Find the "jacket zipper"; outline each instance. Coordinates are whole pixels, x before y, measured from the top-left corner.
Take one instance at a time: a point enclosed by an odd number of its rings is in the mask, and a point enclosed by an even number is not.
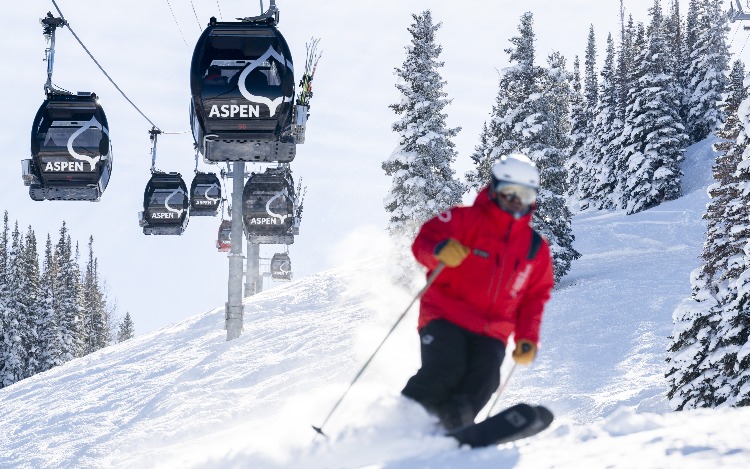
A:
[[[504,236],[504,248],[502,260],[501,261],[499,253],[496,253],[496,272],[499,267],[496,283],[497,284],[494,290],[494,294],[491,302],[487,310],[487,317],[489,318],[492,308],[497,301],[502,284],[502,275],[504,271],[504,266],[508,251],[508,244],[513,222],[511,222]],[[494,279],[493,279],[492,285],[496,284]]]

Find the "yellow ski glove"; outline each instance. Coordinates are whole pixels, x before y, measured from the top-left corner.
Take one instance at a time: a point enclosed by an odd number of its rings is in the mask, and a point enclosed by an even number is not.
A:
[[[464,246],[456,240],[451,238],[441,243],[436,247],[435,256],[439,261],[449,267],[455,267],[461,264],[470,253],[470,249]]]

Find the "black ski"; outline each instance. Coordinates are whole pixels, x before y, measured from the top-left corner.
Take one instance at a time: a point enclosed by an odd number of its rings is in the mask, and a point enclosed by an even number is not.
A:
[[[461,444],[465,444],[475,448],[483,447],[505,443],[534,435],[549,427],[554,418],[552,413],[546,408],[542,406],[534,406],[526,404],[517,404],[501,412],[478,423],[467,426],[447,434],[454,438]]]

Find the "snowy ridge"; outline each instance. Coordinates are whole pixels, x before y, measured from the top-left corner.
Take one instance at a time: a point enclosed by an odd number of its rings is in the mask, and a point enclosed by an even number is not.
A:
[[[703,214],[713,158],[709,141],[690,147],[685,163],[684,197],[630,217],[619,211],[580,213],[574,220],[576,248],[583,254],[554,292],[543,324],[541,353],[534,366],[517,369],[501,400],[502,407],[521,401],[546,404],[558,417],[552,427],[539,436],[513,444],[471,451],[438,434],[434,421],[418,407],[399,398],[398,392],[419,363],[415,326],[417,312],[412,310],[324,428],[330,439],[317,438],[310,425],[320,425],[331,407],[410,301],[411,295],[388,282],[386,256],[323,272],[247,299],[243,336],[226,343],[223,308],[212,310],[171,326],[100,351],[0,390],[0,467],[44,467],[351,468],[393,468],[681,467],[750,467],[750,409],[703,410],[674,413],[667,407],[664,360],[674,307],[690,293],[688,274],[697,264],[704,233]]]

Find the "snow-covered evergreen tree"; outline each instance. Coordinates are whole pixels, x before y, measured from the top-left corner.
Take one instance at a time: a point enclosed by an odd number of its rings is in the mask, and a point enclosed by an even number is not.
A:
[[[667,59],[667,67],[670,73],[674,77],[675,83],[675,91],[680,104],[679,113],[681,120],[684,126],[687,117],[688,105],[685,92],[686,86],[686,67],[683,20],[680,14],[680,2],[677,0],[671,0],[669,10],[669,14],[665,15],[663,27],[668,52]]]
[[[622,123],[625,119],[627,105],[633,80],[637,78],[637,73],[638,69],[636,59],[638,49],[635,44],[637,37],[637,30],[632,15],[629,15],[627,24],[624,23],[624,17],[621,17],[621,30],[620,47],[618,57],[617,73],[618,117]],[[621,1],[621,15],[624,15],[622,0]]]
[[[687,106],[686,127],[688,135],[693,142],[702,140],[715,131],[724,119],[722,112],[718,105],[724,91],[730,56],[726,39],[729,30],[727,13],[723,10],[723,0],[691,0],[687,29],[686,50],[688,59],[686,75],[686,96]]]
[[[8,278],[7,273],[9,249],[9,231],[8,212],[4,211],[3,226],[0,236],[0,388],[4,387],[3,380],[5,365],[8,354],[8,350],[7,345],[9,341],[7,334],[8,330]]]
[[[444,90],[445,82],[438,71],[445,64],[438,59],[443,47],[436,43],[435,35],[442,23],[433,24],[432,13],[427,10],[418,15],[413,14],[414,23],[407,29],[412,37],[403,66],[395,70],[398,80],[396,87],[401,94],[401,102],[389,106],[401,118],[391,126],[399,136],[399,144],[382,166],[386,174],[392,177],[391,189],[384,202],[386,210],[390,216],[388,231],[396,243],[400,280],[407,282],[416,266],[411,256],[409,247],[422,224],[445,209],[461,203],[466,188],[456,177],[451,165],[457,156],[452,138],[459,132],[461,128],[449,128],[446,123],[445,107],[451,102]]]
[[[596,45],[596,40],[594,28],[592,23],[589,30],[585,55],[584,88],[584,96],[586,103],[586,115],[588,122],[592,122],[595,114],[598,101],[598,81],[596,73],[597,50]]]
[[[494,148],[490,154],[493,159],[515,152],[527,154],[536,164],[540,171],[541,187],[533,220],[534,226],[547,237],[552,248],[555,274],[558,279],[567,273],[571,260],[579,255],[572,249],[571,214],[565,203],[568,190],[567,162],[571,128],[570,118],[571,78],[565,69],[565,60],[559,53],[553,53],[549,58],[549,68],[535,65],[535,37],[533,29],[533,15],[528,11],[521,16],[518,35],[510,39],[512,46],[505,51],[510,55],[510,66],[501,71],[500,85],[493,112],[490,131]],[[489,180],[489,172],[484,180]]]
[[[674,77],[670,75],[666,65],[666,50],[662,26],[663,18],[659,0],[655,0],[651,10],[650,34],[645,39],[643,51],[639,56],[639,76],[631,90],[624,125],[621,183],[623,197],[622,204],[629,214],[641,211],[678,197],[680,193],[681,163],[687,139],[678,114],[679,104],[675,90]],[[641,27],[636,42],[640,41]]]
[[[748,338],[750,326],[747,315],[750,279],[750,214],[747,208],[750,203],[750,165],[743,155],[750,142],[750,100],[743,80],[744,66],[738,60],[733,66],[722,108],[727,118],[718,135],[722,140],[714,146],[718,154],[713,171],[715,183],[709,187],[710,202],[704,217],[707,221],[707,232],[702,255],[704,264],[691,274],[692,297],[681,304],[674,313],[675,326],[668,361],[671,367],[667,375],[670,385],[668,396],[672,405],[677,409],[750,404],[750,392],[744,385],[750,378],[747,371],[750,364]]]
[[[723,250],[716,251],[718,261],[725,263],[725,274],[718,278],[719,291],[717,296],[722,307],[715,333],[717,340],[709,350],[711,368],[718,371],[713,380],[714,405],[750,406],[750,390],[746,384],[750,379],[750,320],[748,313],[750,302],[750,208],[750,158],[746,155],[750,137],[750,103],[746,86],[739,87],[739,75],[745,70],[741,63],[735,61],[730,78],[728,95],[722,109],[725,113],[737,113],[738,119],[727,118],[718,137],[726,139],[736,138],[729,142],[727,152],[718,156],[716,166],[722,165],[721,169],[715,168],[714,172],[717,182],[728,185],[726,189],[716,188],[718,203],[726,202],[723,208],[724,218],[721,222],[726,228],[729,241]],[[724,145],[719,144],[717,148],[720,152]],[[743,99],[736,110],[737,102]],[[732,173],[732,167],[737,169]]]
[[[584,97],[581,90],[580,65],[578,56],[575,56],[573,66],[573,71],[570,77],[570,86],[571,90],[570,99],[570,146],[568,150],[567,170],[568,174],[568,204],[576,210],[586,210],[589,206],[589,199],[591,194],[581,194],[581,177],[586,170],[585,161],[585,144],[587,137],[587,126]]]
[[[536,100],[540,95],[540,79],[543,69],[534,63],[535,59],[533,17],[532,13],[528,12],[522,15],[518,29],[520,35],[510,38],[512,46],[504,51],[509,54],[510,66],[500,71],[499,90],[493,107],[490,127],[492,150],[491,158],[496,159],[503,155],[521,151],[526,151],[535,140],[535,134],[540,130],[539,121],[541,117]],[[489,172],[485,176],[489,181]]]
[[[40,357],[41,351],[38,346],[38,320],[40,312],[40,271],[36,237],[33,229],[29,225],[23,244],[21,254],[21,270],[22,274],[20,294],[18,299],[19,307],[23,310],[26,322],[25,329],[24,345],[27,355],[25,377],[30,377],[37,373],[40,367]]]
[[[566,170],[567,150],[570,146],[570,81],[562,54],[555,52],[548,57],[548,66],[540,76],[540,87],[541,95],[537,100],[539,115],[539,129],[536,135],[536,141],[529,146],[528,153],[539,169],[541,186],[536,209],[533,215],[533,225],[548,239],[553,257],[554,271],[556,282],[570,271],[571,262],[581,256],[573,247],[572,215],[567,205],[565,196],[568,192],[568,175]]]
[[[493,148],[491,143],[492,137],[491,133],[486,121],[483,125],[479,143],[475,148],[474,153],[470,156],[475,165],[475,169],[466,173],[466,177],[469,188],[478,192],[486,185],[489,178],[491,167],[494,161],[491,155]]]
[[[64,363],[74,358],[81,356],[83,351],[84,335],[80,302],[80,283],[79,270],[72,249],[72,242],[64,221],[60,231],[60,237],[55,248],[55,254],[57,261],[57,269],[55,281],[55,309],[58,313],[59,323],[59,332],[61,336],[61,361]]]
[[[594,154],[593,164],[589,169],[592,179],[592,193],[595,206],[600,209],[615,208],[615,201],[620,199],[620,195],[617,191],[617,160],[620,153],[620,137],[622,133],[622,123],[617,116],[617,82],[614,41],[610,33],[607,39],[607,46],[604,64],[600,73],[601,77],[599,98],[594,119],[593,132],[596,144],[592,149]]]
[[[125,315],[119,326],[117,337],[117,342],[119,343],[132,338],[135,336],[134,330],[134,326],[131,317],[128,311]]]
[[[109,314],[107,310],[106,301],[98,273],[98,262],[93,253],[93,237],[90,237],[88,247],[88,259],[85,270],[82,293],[83,303],[82,307],[84,315],[84,328],[86,332],[86,342],[84,350],[85,354],[91,353],[109,345],[109,331],[110,327],[109,322]]]
[[[51,238],[48,233],[46,242],[40,282],[40,308],[38,325],[39,341],[39,348],[41,353],[39,367],[40,371],[46,371],[63,363],[62,355],[63,345],[60,331],[59,316],[56,309],[55,286],[57,279],[57,260],[54,254]]]
[[[536,112],[529,101],[529,96],[538,92],[538,82],[541,68],[534,65],[533,32],[532,24],[533,20],[531,13],[526,13],[521,18],[519,29],[520,35],[509,39],[513,47],[504,50],[510,55],[511,66],[500,70],[499,89],[491,113],[489,124],[480,138],[480,143],[472,158],[475,168],[466,175],[474,188],[484,187],[490,179],[490,167],[500,156],[518,151],[528,145],[528,141],[518,140],[519,134],[516,130],[519,125],[533,126],[536,118]]]
[[[689,109],[690,88],[689,85],[692,75],[687,69],[692,63],[691,55],[698,47],[697,43],[699,35],[699,20],[701,5],[704,0],[689,0],[687,13],[685,23],[683,41],[683,50],[682,54],[685,68],[683,72],[683,84],[684,88],[683,103],[684,118],[686,122]]]
[[[737,139],[742,129],[738,114],[739,107],[747,94],[744,84],[744,64],[739,60],[734,63],[729,79],[726,97],[721,106],[722,112],[727,118],[721,129],[716,134],[721,140],[713,146],[718,153],[713,170],[714,184],[709,187],[709,195],[711,199],[704,217],[707,221],[707,235],[703,255],[705,263],[703,268],[712,284],[716,285],[729,279],[736,279],[742,271],[737,270],[737,265],[730,262],[733,257],[741,255],[747,233],[736,232],[732,227],[743,225],[742,217],[746,215],[744,207],[740,207],[741,189],[736,174],[738,166],[742,159],[741,147],[737,145]]]
[[[21,302],[23,283],[23,252],[24,248],[22,236],[17,221],[11,236],[12,240],[8,257],[7,277],[8,287],[5,339],[5,353],[3,374],[0,378],[4,386],[8,386],[27,377],[28,353],[27,345],[29,340],[28,324],[29,324],[28,312]]]

